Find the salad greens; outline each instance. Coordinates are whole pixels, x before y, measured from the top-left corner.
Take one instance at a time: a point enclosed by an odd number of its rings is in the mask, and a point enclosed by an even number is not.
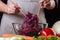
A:
[[[37,37],[33,37],[33,40],[60,40],[60,37],[54,36],[47,36],[47,38],[44,36],[39,36]]]

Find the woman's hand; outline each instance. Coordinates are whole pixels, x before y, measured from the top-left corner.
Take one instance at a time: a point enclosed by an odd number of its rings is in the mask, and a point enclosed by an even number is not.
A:
[[[18,11],[19,8],[17,4],[9,4],[11,5],[7,5],[4,10],[4,12],[6,12],[8,14],[15,14],[17,12],[18,14],[19,10]]]
[[[40,2],[41,8],[52,9],[55,7],[55,1],[53,0],[40,0]]]
[[[40,2],[41,8],[45,8],[49,6],[50,6],[50,0],[40,0]]]

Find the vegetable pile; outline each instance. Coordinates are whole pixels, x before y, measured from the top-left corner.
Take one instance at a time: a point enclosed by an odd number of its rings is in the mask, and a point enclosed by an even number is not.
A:
[[[33,40],[60,40],[60,38],[56,36],[48,36],[47,38],[44,36],[39,36],[36,38],[37,37],[33,37]]]
[[[25,20],[23,24],[22,25],[22,29],[18,30],[18,34],[22,35],[33,36],[38,36],[38,34],[42,28],[39,24],[38,21],[37,15],[31,14],[33,13],[28,12],[28,14],[26,14]]]
[[[13,34],[15,36],[10,36],[11,34],[10,35],[6,34],[2,35],[2,37],[0,39],[0,40],[4,39],[2,40],[60,40],[60,37],[56,36],[50,35],[46,37],[47,36],[36,36],[38,37],[33,36],[33,37],[21,35],[17,35]]]

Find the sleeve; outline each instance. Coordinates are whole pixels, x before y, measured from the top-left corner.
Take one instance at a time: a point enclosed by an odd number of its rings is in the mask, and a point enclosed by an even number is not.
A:
[[[0,12],[0,23],[3,15],[3,12]],[[7,0],[1,0],[6,4],[7,4]]]
[[[55,21],[55,17],[57,17],[55,15],[58,9],[58,4],[57,0],[55,0],[55,5],[56,5],[54,9],[50,10],[44,9],[45,15],[47,22],[49,25],[47,26],[52,27],[52,25],[53,25]]]
[[[55,6],[56,4],[55,8],[59,7],[58,6],[58,0],[54,0],[55,2]]]
[[[1,0],[6,4],[7,4],[7,0]]]

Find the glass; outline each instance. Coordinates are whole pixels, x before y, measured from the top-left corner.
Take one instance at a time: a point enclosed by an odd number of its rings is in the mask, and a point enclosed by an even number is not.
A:
[[[14,31],[15,31],[15,33],[19,35],[19,34],[22,35],[22,28],[23,30],[22,24],[16,23],[12,23]],[[40,31],[41,31],[47,27],[48,27],[48,24],[39,23],[38,26],[39,24],[39,28],[41,28]]]

